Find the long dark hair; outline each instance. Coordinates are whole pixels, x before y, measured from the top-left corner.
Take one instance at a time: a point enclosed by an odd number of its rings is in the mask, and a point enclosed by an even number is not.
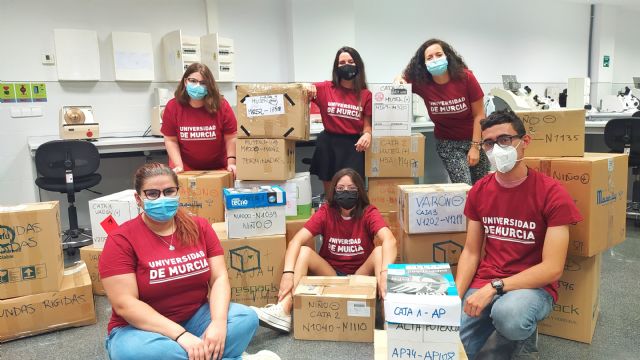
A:
[[[463,79],[464,75],[464,70],[468,68],[461,56],[447,43],[439,39],[432,38],[423,43],[418,49],[403,72],[403,77],[413,83],[429,83],[433,82],[433,77],[426,69],[424,52],[427,48],[435,44],[439,44],[442,48],[448,62],[448,71],[451,79],[458,80]]]
[[[179,207],[174,219],[176,228],[177,238],[183,246],[191,246],[197,244],[199,236],[198,228],[195,222],[185,208]],[[159,176],[170,176],[173,180],[174,185],[178,187],[178,178],[176,173],[170,168],[167,165],[155,162],[148,163],[138,168],[134,176],[134,187],[138,195],[142,196],[142,189],[146,180],[152,177]]]
[[[337,52],[335,56],[332,73],[332,82],[335,87],[340,86],[340,79],[337,72],[338,67],[339,63],[339,57],[343,52],[349,53],[354,61],[355,66],[358,68],[358,73],[353,80],[354,82],[354,86],[352,90],[356,93],[360,100],[360,90],[367,89],[365,69],[364,63],[359,53],[354,48],[346,46],[342,46]]]
[[[206,111],[211,114],[215,113],[219,109],[221,97],[215,80],[212,73],[206,65],[199,63],[192,63],[185,71],[182,78],[175,91],[174,95],[176,99],[180,104],[185,105],[189,104],[190,98],[186,90],[185,81],[191,74],[198,72],[203,77],[203,81],[208,85],[206,87],[208,92],[203,100]]]
[[[351,216],[355,218],[362,217],[366,208],[370,203],[364,184],[362,177],[353,169],[349,168],[345,168],[340,170],[333,176],[329,190],[326,199],[328,205],[340,212],[340,207],[334,199],[335,192],[335,188],[338,182],[342,177],[347,176],[350,178],[358,190],[358,199],[356,205],[351,211]]]

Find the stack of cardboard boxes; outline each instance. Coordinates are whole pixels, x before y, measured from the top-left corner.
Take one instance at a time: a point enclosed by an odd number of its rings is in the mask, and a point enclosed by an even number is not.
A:
[[[533,140],[525,152],[525,162],[528,166],[548,175],[560,182],[567,189],[583,217],[583,221],[570,227],[570,242],[564,273],[559,282],[559,298],[548,318],[539,324],[540,333],[583,342],[591,343],[596,322],[599,315],[599,295],[601,260],[601,252],[625,240],[626,232],[626,215],[628,156],[623,154],[610,154],[584,153],[584,110],[518,112]]]
[[[459,330],[461,315],[461,303],[449,265],[432,263],[430,264],[392,264],[388,266],[387,287],[387,295],[384,302],[388,352],[388,359],[448,359],[455,360],[459,359]]]
[[[397,190],[398,194],[399,220],[402,231],[401,239],[402,261],[408,263],[434,262],[450,264],[454,275],[457,268],[457,262],[466,241],[466,219],[464,212],[467,194],[471,187],[466,184],[427,184],[423,185],[400,185]]]
[[[96,316],[89,273],[85,264],[81,263],[64,271],[60,234],[59,202],[45,202],[39,203],[0,208],[0,316],[3,324],[0,328],[0,342],[6,341],[69,327],[77,327],[96,323]]]
[[[368,195],[371,203],[379,209],[397,240],[398,248],[398,261],[402,252],[401,245],[401,231],[398,223],[397,186],[402,185],[415,184],[415,179],[424,175],[424,162],[425,140],[423,134],[412,134],[411,129],[412,117],[412,93],[410,84],[395,85],[391,84],[380,84],[372,87],[373,98],[372,103],[373,108],[372,121],[372,144],[365,154],[365,172],[368,179]],[[379,239],[375,239],[376,245],[381,243]]]

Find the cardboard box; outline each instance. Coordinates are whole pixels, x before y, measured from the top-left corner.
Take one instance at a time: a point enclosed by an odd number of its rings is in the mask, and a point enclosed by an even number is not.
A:
[[[285,181],[277,182],[273,181],[269,182],[261,181],[236,180],[234,184],[234,188],[240,188],[249,189],[262,186],[270,186],[274,185],[279,186],[284,189],[287,195],[285,212],[287,220],[294,219],[307,219],[311,216],[312,202],[312,192],[309,172],[295,173],[294,178]]]
[[[570,226],[570,234],[569,255],[592,256],[624,241],[626,237],[626,213],[628,170],[628,156],[623,154],[611,154],[585,153],[585,157],[547,158],[524,158],[525,164],[558,180],[567,190],[573,199],[584,219],[577,224]]]
[[[458,295],[454,280],[448,264],[388,264],[387,293],[384,302],[385,318],[386,322],[409,324],[454,326],[459,327],[461,315],[461,300]]]
[[[403,231],[400,227],[398,219],[398,211],[393,211],[391,212],[381,213],[382,216],[389,228],[393,234],[396,240],[397,254],[395,262],[400,262],[402,258],[401,256],[403,251],[402,246],[402,235]],[[374,239],[374,246],[381,246],[383,241],[376,236]]]
[[[10,298],[54,291],[59,291],[63,278],[63,260],[60,233],[60,225],[59,206],[58,201],[18,205],[10,207],[0,207],[0,299]]]
[[[221,242],[223,249],[231,286],[231,301],[238,303],[260,307],[277,302],[280,281],[284,267],[284,256],[286,249],[285,235],[257,237],[242,239],[228,239],[224,223],[214,223],[213,228]]]
[[[388,347],[387,330],[374,330],[374,360],[382,360],[393,359],[393,357],[389,357],[388,351]],[[468,360],[462,343],[458,340],[458,352],[457,357],[453,357],[453,359]],[[445,355],[440,357],[429,357],[432,359],[448,359]],[[423,356],[419,358],[417,354],[415,357],[404,357],[408,359],[414,358],[418,358],[425,359],[424,354],[420,354]],[[427,356],[426,359],[430,359]]]
[[[359,342],[373,342],[376,310],[376,279],[372,276],[351,275],[346,277],[337,276],[333,277],[318,276],[314,277],[303,277],[296,288],[294,294],[294,338],[300,340],[321,340]]]
[[[365,152],[365,175],[368,177],[420,177],[424,175],[425,145],[425,137],[421,134],[414,134],[408,137],[373,137],[371,147]]]
[[[568,256],[563,274],[559,281],[558,300],[553,306],[552,311],[546,319],[539,323],[539,333],[587,343],[591,343],[599,313],[599,296],[602,255],[598,253],[595,257],[588,257]]]
[[[138,207],[134,196],[135,190],[129,189],[98,198],[89,201],[89,211],[92,233],[93,244],[100,247],[103,247],[109,233],[114,230],[122,224],[138,216],[140,210]]]
[[[215,171],[189,171],[178,174],[180,201],[180,206],[187,209],[192,214],[207,219],[208,223],[222,222],[225,218],[225,209],[221,205],[223,202],[223,189],[232,186],[232,176],[228,171],[219,170]]]
[[[583,156],[585,144],[585,109],[559,109],[557,110],[516,111],[516,114],[523,120],[527,133],[532,136],[532,141],[526,151],[526,156],[549,156],[553,157],[570,156]]]
[[[466,232],[452,233],[409,234],[403,231],[401,240],[402,244],[402,262],[407,263],[448,263],[454,276],[456,275],[458,260],[466,242]]]
[[[278,186],[263,186],[258,188],[244,189],[224,189],[227,231],[229,238],[239,238],[274,235],[286,235],[285,214],[286,194],[283,189]]]
[[[398,192],[397,185],[411,185],[415,184],[415,179],[410,177],[408,178],[368,178],[368,196],[371,204],[375,205],[380,212],[389,212],[393,211],[396,212],[399,210],[398,205]]]
[[[4,300],[0,300],[0,312],[4,326],[0,327],[0,342],[7,341],[65,328],[89,325],[97,322],[91,285],[91,280],[85,264],[81,263],[65,271],[61,288],[57,291],[43,293]]]
[[[236,145],[237,167],[236,178],[240,180],[287,180],[295,177],[295,142],[281,139],[242,139],[238,138]]]
[[[449,232],[466,232],[466,218],[464,211],[467,193],[472,186],[462,183],[450,184],[410,185],[398,185],[398,199],[400,215],[400,224],[403,230],[409,234]]]
[[[411,136],[411,125],[413,121],[413,106],[412,101],[413,97],[411,84],[373,84],[370,89],[372,93],[372,133],[373,137],[388,136]]]
[[[238,138],[281,138],[293,140],[309,140],[310,133],[309,106],[308,93],[303,84],[296,83],[292,84],[245,84],[236,86],[237,100]]]
[[[100,278],[98,267],[99,259],[103,250],[102,246],[101,248],[94,245],[91,245],[80,248],[80,257],[82,261],[86,264],[91,280],[93,292],[96,295],[106,295],[105,291]]]

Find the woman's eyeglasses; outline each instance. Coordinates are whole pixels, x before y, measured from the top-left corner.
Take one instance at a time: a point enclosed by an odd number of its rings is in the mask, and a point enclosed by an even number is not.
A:
[[[178,194],[179,187],[170,187],[163,190],[155,189],[150,189],[142,190],[142,191],[147,199],[153,200],[158,199],[162,193],[165,197],[176,197]]]

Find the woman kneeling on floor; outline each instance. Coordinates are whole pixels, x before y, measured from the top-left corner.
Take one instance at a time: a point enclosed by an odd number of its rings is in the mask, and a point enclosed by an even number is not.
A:
[[[397,255],[396,240],[376,207],[370,204],[362,178],[355,170],[347,168],[337,171],[331,182],[326,201],[289,243],[285,256],[285,262],[277,303],[254,309],[258,315],[261,325],[283,332],[291,332],[291,322],[292,298],[294,290],[301,278],[309,272],[313,275],[322,276],[342,276],[350,274],[367,275],[376,275],[380,297],[384,298],[386,291],[386,266],[393,262]],[[317,235],[322,235],[323,241],[320,252],[316,253],[313,239]],[[382,240],[382,246],[374,247],[375,236]]]
[[[100,276],[113,310],[108,326],[106,346],[110,359],[241,359],[258,326],[258,320],[254,311],[243,305],[230,303],[230,286],[221,244],[212,228],[205,219],[191,216],[183,209],[178,207],[178,177],[168,166],[152,162],[138,169],[134,177],[135,197],[138,206],[145,210],[139,216],[121,225],[109,235],[99,262]]]

